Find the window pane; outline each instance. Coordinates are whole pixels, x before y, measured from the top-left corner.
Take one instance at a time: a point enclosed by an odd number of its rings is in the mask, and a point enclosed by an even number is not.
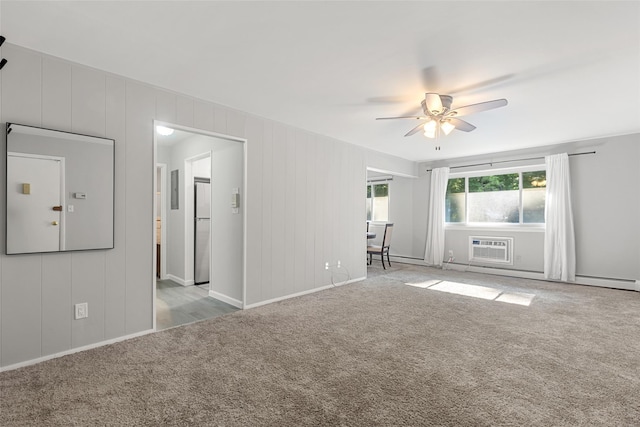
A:
[[[546,188],[523,188],[523,223],[545,223],[545,206]]]
[[[382,184],[371,184],[367,186],[367,202],[366,206],[367,210],[367,220],[384,222],[388,221],[389,202],[388,193],[388,183]]]
[[[446,195],[445,204],[445,222],[458,223],[465,222],[465,192],[461,193],[454,193]]]
[[[456,223],[465,222],[465,178],[453,178],[448,180],[447,191],[445,201],[445,222]]]
[[[373,200],[374,205],[373,210],[373,221],[384,221],[384,222],[388,221],[388,197],[375,197]]]
[[[468,197],[469,209],[469,222],[476,222],[503,223],[519,223],[519,173],[508,174],[485,176],[469,178],[469,193]]]
[[[373,185],[374,193],[374,197],[384,197],[388,196],[388,184],[384,183],[386,184],[377,184]]]
[[[469,178],[469,193],[482,192],[504,191],[513,190],[519,190],[519,176],[518,172],[513,174],[493,175],[489,176],[475,177]]]
[[[485,192],[476,192],[468,194],[469,211],[469,222],[511,223],[519,223],[519,190],[500,191],[492,190]]]
[[[544,171],[522,172],[523,180],[523,189],[536,188],[546,188],[546,171],[542,170]]]

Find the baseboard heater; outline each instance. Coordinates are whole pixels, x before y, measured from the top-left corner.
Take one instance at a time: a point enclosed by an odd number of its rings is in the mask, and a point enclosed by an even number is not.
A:
[[[509,237],[497,237],[475,236],[469,236],[469,262],[478,262],[494,264],[513,265],[513,238]]]

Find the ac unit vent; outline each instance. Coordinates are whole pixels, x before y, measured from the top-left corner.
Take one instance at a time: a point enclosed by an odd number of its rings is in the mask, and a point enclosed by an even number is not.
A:
[[[513,238],[507,237],[493,237],[471,236],[469,239],[469,258],[470,262],[476,261],[476,262],[504,264],[513,265],[512,255],[513,253]]]

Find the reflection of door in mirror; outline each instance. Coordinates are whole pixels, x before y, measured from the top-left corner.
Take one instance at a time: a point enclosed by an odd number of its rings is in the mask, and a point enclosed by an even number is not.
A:
[[[7,252],[12,253],[28,253],[64,250],[63,229],[65,216],[61,196],[64,192],[62,178],[64,174],[64,159],[48,156],[41,156],[8,152],[7,157],[7,222],[11,225],[7,227]]]

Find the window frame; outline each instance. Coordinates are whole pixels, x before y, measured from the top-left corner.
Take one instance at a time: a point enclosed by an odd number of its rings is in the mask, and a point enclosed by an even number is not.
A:
[[[462,172],[456,172],[450,173],[448,179],[465,178],[465,190],[464,194],[465,208],[465,222],[445,222],[445,229],[464,229],[466,230],[479,229],[485,230],[489,228],[502,229],[517,229],[523,231],[544,231],[546,223],[524,223],[523,206],[523,185],[522,174],[527,172],[546,171],[546,165],[543,163],[524,166],[494,169],[486,169]],[[519,173],[519,223],[483,222],[469,222],[469,205],[468,201],[469,189],[469,178],[497,175],[512,174]]]
[[[384,180],[377,180],[373,179],[366,182],[366,188],[371,187],[371,198],[372,202],[371,209],[371,217],[374,218],[374,205],[373,201],[374,197],[374,191],[373,186],[387,184],[387,211],[388,213],[387,220],[375,221],[372,219],[366,219],[370,224],[374,224],[376,225],[381,224],[385,224],[390,222],[391,214],[391,184],[392,180],[388,179]],[[368,199],[368,197],[365,198]]]

